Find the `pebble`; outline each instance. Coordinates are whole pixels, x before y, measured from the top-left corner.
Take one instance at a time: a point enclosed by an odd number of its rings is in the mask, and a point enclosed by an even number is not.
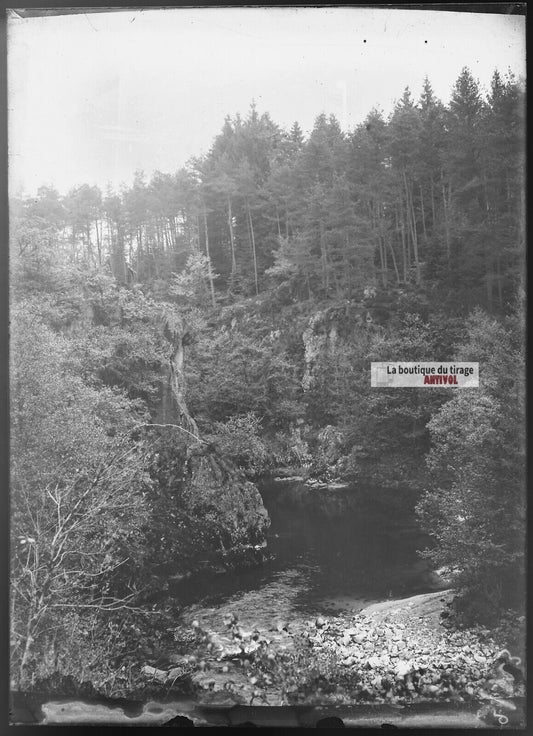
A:
[[[388,614],[388,620],[358,614],[347,616],[332,614],[327,618],[321,614],[308,622],[300,640],[320,658],[322,652],[337,661],[347,675],[351,675],[349,667],[359,678],[350,695],[360,701],[403,703],[418,699],[461,700],[480,697],[480,687],[491,688],[487,683],[488,676],[495,677],[494,664],[497,654],[494,643],[486,638],[489,632],[482,629],[456,631],[427,623],[414,617],[409,620],[398,620],[399,616],[409,615],[405,610]],[[266,659],[274,664],[279,663],[278,656],[283,649],[281,639],[292,647],[296,629],[287,632],[289,625],[278,619],[274,624],[278,630]],[[515,684],[492,679],[493,696],[512,697],[516,692]],[[213,637],[215,648],[223,650],[221,659],[226,659],[236,642],[221,635]],[[239,647],[253,645],[258,646],[254,640],[262,637],[240,629]],[[330,703],[338,696],[338,702],[345,703],[348,696],[345,685],[339,683],[336,694],[327,695]],[[252,652],[248,668],[240,669],[242,678],[248,670],[250,675],[255,675]],[[276,688],[276,674],[273,666],[272,673],[271,686]],[[203,659],[196,667],[203,670],[209,666]],[[234,667],[226,665],[221,671],[234,673]],[[261,681],[262,685],[253,684],[264,689],[264,671]],[[204,649],[204,657],[212,662],[213,654],[206,656]],[[314,697],[318,697],[319,690],[315,688]],[[304,630],[303,622],[296,623]]]

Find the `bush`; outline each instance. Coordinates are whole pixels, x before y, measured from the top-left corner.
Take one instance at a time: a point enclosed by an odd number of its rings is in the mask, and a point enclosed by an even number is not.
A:
[[[31,303],[27,302],[12,310],[13,326],[11,380],[12,394],[11,431],[12,632],[13,675],[23,684],[33,677],[36,652],[45,650],[47,633],[63,626],[63,616],[75,610],[90,609],[106,611],[121,609],[126,598],[134,593],[139,580],[138,571],[146,554],[144,533],[148,520],[145,498],[151,487],[151,481],[146,471],[147,452],[142,442],[130,439],[139,418],[136,409],[119,391],[88,386],[80,377],[71,342],[43,324]]]
[[[480,389],[461,389],[428,423],[433,447],[428,457],[431,485],[418,503],[418,512],[426,529],[435,540],[435,547],[425,553],[439,566],[443,565],[460,570],[457,581],[468,595],[462,610],[472,619],[496,620],[501,609],[523,605],[524,586],[525,514],[524,467],[523,357],[514,346],[519,342],[514,334],[516,327],[512,322],[506,326],[477,311],[468,322],[469,342],[459,351],[458,360],[475,360],[480,362]]]
[[[234,416],[225,422],[214,422],[214,431],[205,438],[213,444],[221,455],[228,458],[238,467],[242,469],[251,477],[257,476],[264,472],[269,460],[269,455],[266,447],[260,435],[261,429],[261,423],[258,417],[251,412]]]

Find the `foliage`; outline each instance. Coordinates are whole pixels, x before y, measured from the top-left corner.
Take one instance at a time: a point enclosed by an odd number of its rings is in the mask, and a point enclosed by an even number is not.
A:
[[[276,432],[273,437],[269,437],[268,442],[274,465],[284,467],[307,468],[311,465],[312,456],[309,450],[309,444],[303,434],[302,429],[303,419],[298,424],[290,427],[289,432]]]
[[[252,104],[246,117],[228,115],[210,150],[174,174],[154,173],[149,181],[138,171],[131,186],[103,195],[98,188],[83,184],[63,196],[50,187],[40,187],[37,198],[12,202],[16,259],[30,282],[53,282],[53,251],[62,250],[72,262],[90,269],[106,267],[121,284],[144,283],[181,301],[203,306],[264,291],[272,281],[287,285],[296,298],[352,298],[369,282],[379,283],[384,289],[426,285],[451,308],[460,300],[467,311],[479,303],[490,311],[508,312],[518,281],[524,234],[523,174],[524,89],[511,74],[494,73],[489,94],[485,95],[467,68],[460,72],[447,106],[437,99],[427,77],[417,101],[406,87],[388,120],[375,108],[350,134],[342,130],[334,116],[319,114],[306,140],[297,124],[286,132]]]
[[[294,368],[289,359],[281,352],[277,352],[270,336],[262,340],[249,329],[220,329],[213,334],[203,334],[191,350],[187,377],[188,381],[190,408],[195,415],[226,422],[231,416],[252,413],[269,423],[282,426],[294,418],[295,406],[290,400],[298,394],[299,387],[294,375]]]
[[[24,684],[45,633],[58,625],[57,612],[81,608],[93,608],[104,612],[126,606],[138,583],[136,571],[145,557],[144,528],[148,521],[145,495],[152,485],[146,470],[146,448],[130,437],[138,418],[135,407],[128,404],[123,395],[110,389],[96,389],[85,384],[76,371],[76,360],[67,339],[52,332],[41,320],[35,305],[27,301],[15,309],[11,377],[13,395],[11,448],[12,452],[11,477],[12,501],[11,509],[14,658],[18,679]]]
[[[336,458],[346,454],[347,474],[356,480],[374,473],[376,478],[384,477],[383,458],[394,458],[396,480],[415,482],[416,466],[429,448],[429,433],[426,427],[428,421],[442,403],[451,398],[450,390],[398,389],[371,389],[369,379],[371,361],[425,360],[448,359],[456,338],[456,333],[450,320],[441,320],[437,315],[426,322],[417,314],[403,313],[401,301],[398,308],[393,304],[388,307],[394,313],[395,325],[388,328],[363,327],[357,316],[337,318],[339,334],[333,347],[328,331],[319,326],[314,329],[314,339],[317,352],[313,361],[310,385],[306,392],[308,416],[313,425],[322,428],[329,424],[339,428],[344,438],[338,444]],[[324,473],[335,464],[324,457],[324,443],[319,441],[314,451],[314,460],[317,472]],[[402,466],[406,466],[405,477],[401,478],[403,474]]]
[[[213,279],[217,278],[217,274],[213,274],[210,268],[208,257],[200,253],[190,254],[187,260],[184,270],[178,274],[173,274],[171,283],[169,287],[169,294],[175,297],[181,305],[190,305],[205,306],[208,302],[209,297],[208,290],[209,279]]]
[[[261,543],[269,521],[256,488],[231,468],[222,454],[214,453],[203,440],[201,448],[192,451],[185,435],[170,426],[157,437],[151,437],[153,458],[150,470],[155,486],[149,500],[150,514],[150,528],[146,535],[150,561],[160,565],[166,563],[184,573],[199,569],[211,564],[219,567],[233,564],[229,556],[232,549],[249,548]]]
[[[524,418],[523,389],[523,359],[515,325],[511,322],[506,328],[479,310],[469,320],[467,342],[459,352],[459,359],[479,359],[481,367],[480,388],[460,391],[434,415],[429,423],[432,441],[428,462],[432,484],[419,503],[419,512],[427,530],[435,538],[436,546],[427,553],[436,563],[458,571],[458,581],[469,593],[470,615],[492,620],[502,608],[523,605],[524,581],[523,561],[524,557],[525,501],[523,494],[525,455],[523,435]]]
[[[244,415],[234,415],[226,422],[215,422],[213,426],[213,433],[206,436],[206,440],[214,444],[221,455],[230,458],[236,466],[243,469],[251,477],[259,475],[264,471],[268,460],[268,455],[266,447],[260,436],[261,426],[259,418],[251,412]]]
[[[522,305],[517,305],[525,242],[523,190],[524,89],[511,75],[494,74],[489,94],[484,96],[469,70],[463,68],[447,105],[437,99],[427,78],[418,101],[406,88],[388,120],[375,109],[352,132],[343,131],[334,116],[319,115],[306,138],[297,123],[285,131],[252,104],[246,117],[228,115],[210,150],[174,174],[137,172],[132,183],[117,192],[83,184],[63,196],[51,187],[40,187],[36,197],[12,199],[10,214],[12,298],[12,605],[14,674],[21,685],[56,669],[68,676],[91,661],[91,646],[103,657],[124,648],[134,599],[155,569],[185,572],[255,559],[269,521],[256,488],[248,480],[276,464],[297,465],[303,472],[367,482],[419,485],[429,478],[417,510],[435,545],[427,553],[437,566],[452,567],[467,595],[461,601],[463,617],[496,618],[500,609],[519,605],[523,584],[524,518],[524,406]],[[371,361],[474,360],[481,365],[481,389],[371,390],[369,379]],[[307,693],[341,674],[324,658],[314,669],[305,652],[271,662],[267,649],[258,649],[255,677],[278,677],[286,692]],[[182,405],[170,424],[164,424],[166,389],[176,377],[172,350],[180,351]],[[111,667],[89,676],[110,691],[130,680]],[[181,425],[189,414],[202,435],[190,437]]]

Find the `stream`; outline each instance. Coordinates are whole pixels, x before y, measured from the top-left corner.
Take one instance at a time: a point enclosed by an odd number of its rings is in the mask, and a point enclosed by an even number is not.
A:
[[[413,494],[405,491],[353,488],[309,488],[299,481],[262,481],[258,486],[271,520],[268,541],[269,559],[257,567],[238,572],[206,573],[171,583],[166,594],[180,603],[175,623],[188,629],[195,619],[204,629],[223,636],[226,628],[224,620],[231,612],[243,627],[270,631],[280,627],[289,624],[292,630],[315,630],[315,617],[358,611],[374,602],[407,597],[436,589],[435,579],[428,564],[416,553],[430,543],[416,523]],[[315,726],[324,718],[341,718],[345,725],[379,728],[384,726],[430,728],[436,727],[477,728],[492,725],[484,703],[414,703],[401,707],[384,704],[340,706],[271,707],[235,706],[234,702],[197,700],[186,696],[168,699],[162,686],[160,698],[149,698],[143,702],[105,699],[39,698],[18,694],[12,706],[12,722],[66,725],[192,725],[227,726],[252,721],[258,725]],[[524,705],[517,700],[505,710],[506,723],[522,725]],[[234,665],[223,678],[237,678]]]
[[[429,539],[419,530],[414,513],[414,497],[407,492],[357,488],[335,489],[308,488],[302,482],[269,480],[257,484],[271,519],[267,543],[270,559],[258,567],[237,572],[205,574],[170,585],[169,593],[183,604],[179,623],[188,624],[195,618],[202,627],[217,631],[225,614],[234,613],[242,624],[249,627],[268,628],[279,622],[344,611],[356,611],[373,602],[409,596],[432,589],[429,566],[416,552],[428,545]]]

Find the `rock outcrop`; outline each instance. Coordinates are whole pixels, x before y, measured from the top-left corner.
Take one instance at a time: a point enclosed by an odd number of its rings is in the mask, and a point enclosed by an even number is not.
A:
[[[185,349],[192,339],[191,333],[185,323],[174,313],[166,313],[164,321],[164,334],[171,347],[167,369],[167,376],[163,388],[162,411],[162,426],[173,426],[184,435],[186,443],[186,464],[182,498],[192,514],[211,508],[220,523],[221,533],[219,537],[221,562],[231,567],[257,560],[258,555],[265,546],[265,537],[270,521],[258,490],[254,484],[246,480],[243,475],[228,458],[222,456],[217,449],[202,438],[196,421],[190,414],[187,406],[184,367]]]

